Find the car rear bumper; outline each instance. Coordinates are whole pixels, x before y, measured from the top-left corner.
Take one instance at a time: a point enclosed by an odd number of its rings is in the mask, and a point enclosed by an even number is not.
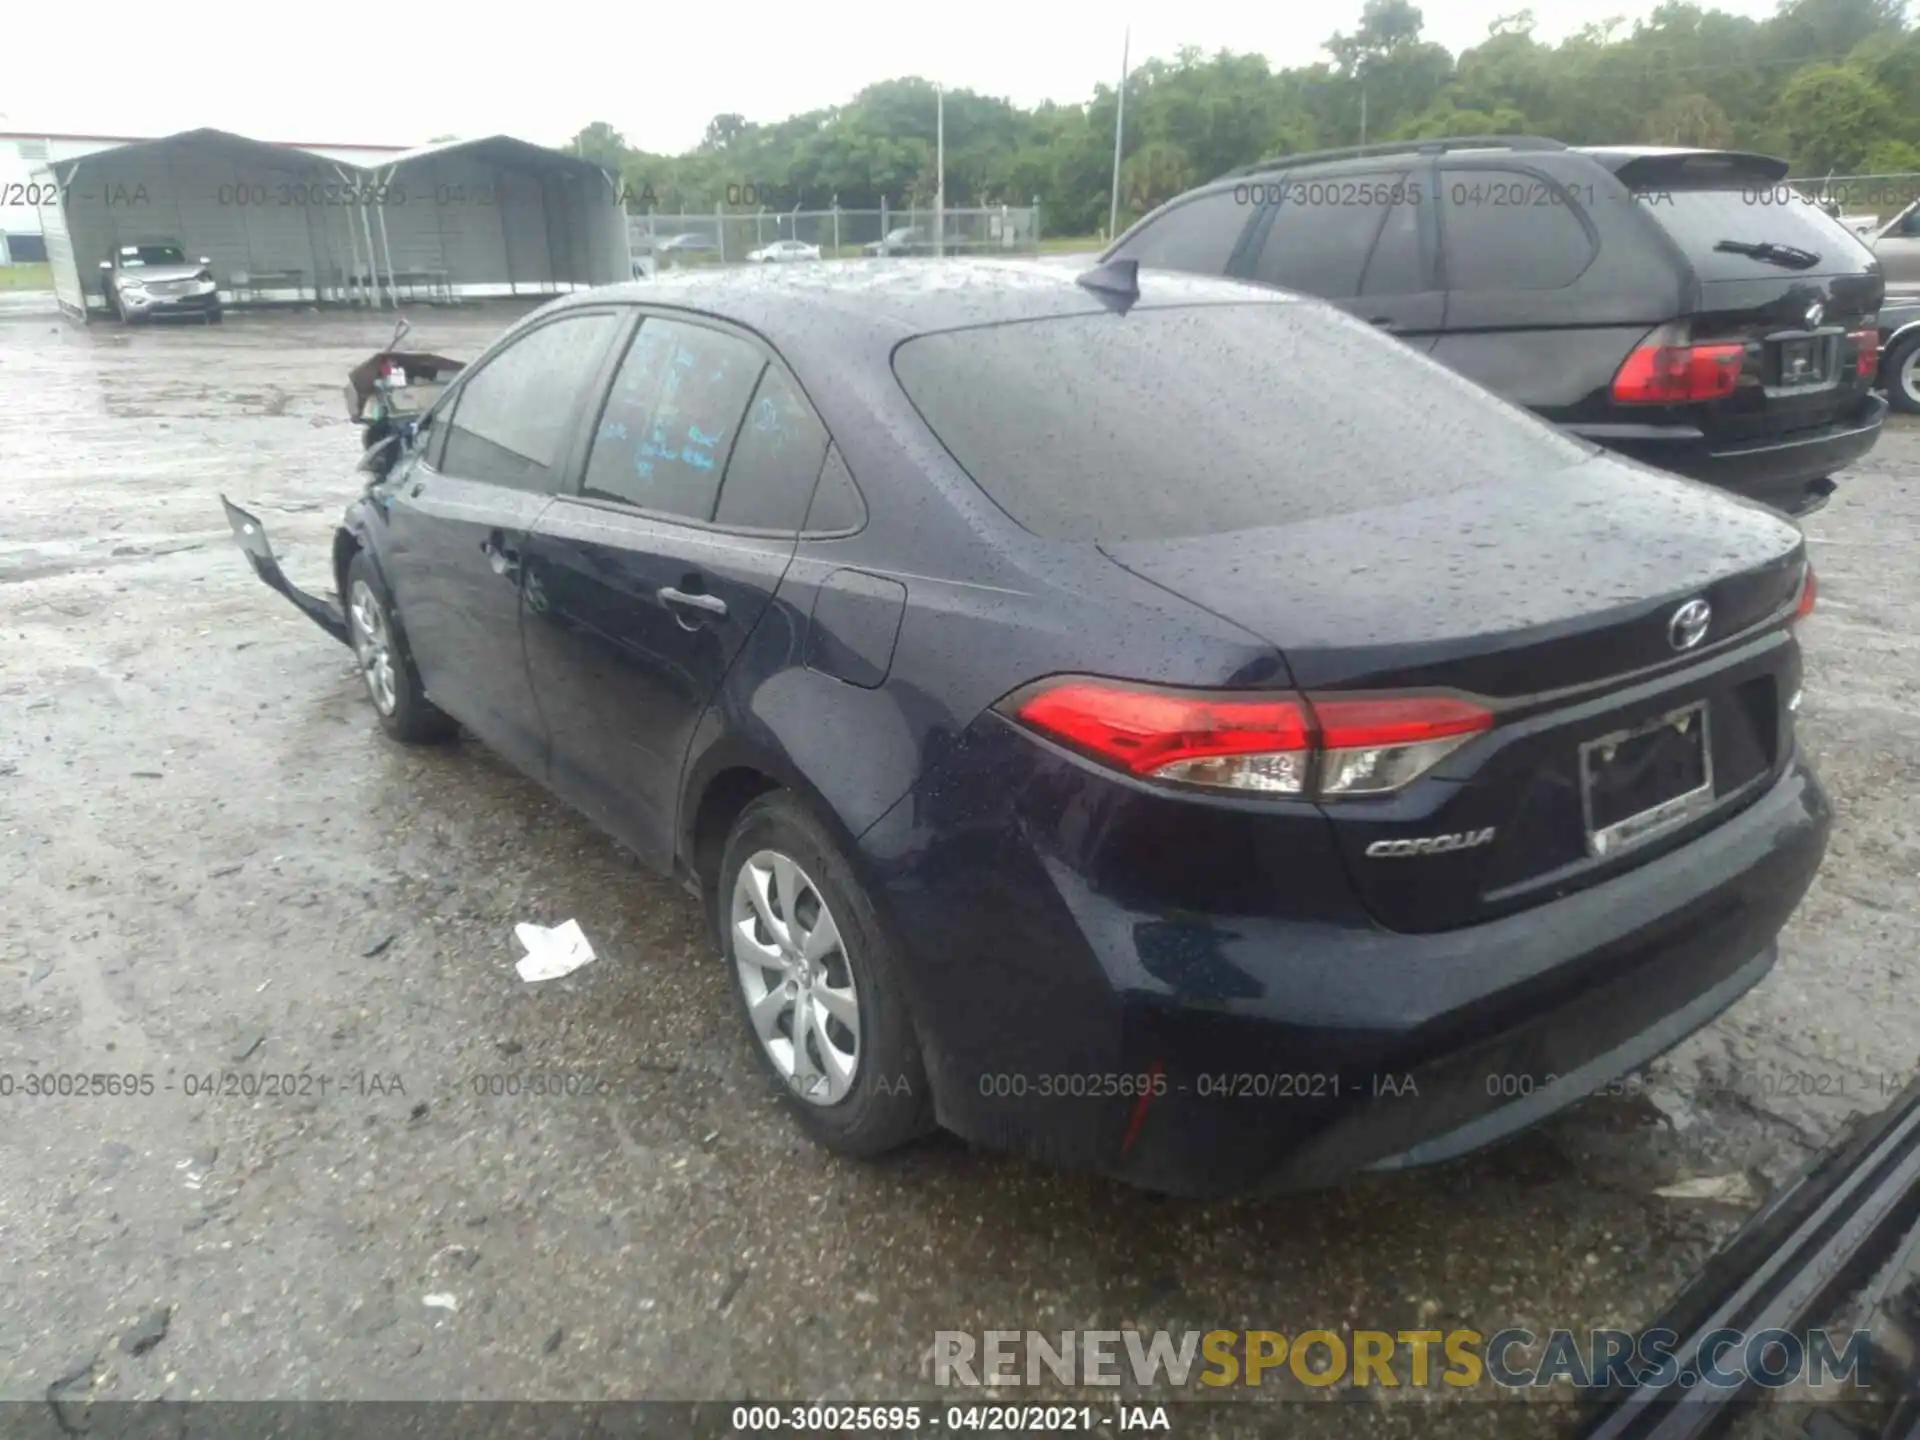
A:
[[[898,932],[941,1122],[967,1138],[1181,1195],[1322,1186],[1354,1172],[1439,1161],[1497,1140],[1641,1066],[1710,1020],[1769,970],[1778,932],[1805,892],[1824,854],[1831,810],[1816,777],[1797,755],[1764,796],[1684,848],[1595,886],[1510,917],[1446,932],[1405,935],[1371,925],[1138,910],[1061,861],[1057,835],[1037,833],[1013,801],[987,802],[965,781],[977,821],[969,834],[933,839],[914,796],[867,833],[862,848]]]
[[[1786,435],[1735,443],[1718,442],[1696,427],[1599,424],[1569,424],[1569,431],[1639,461],[1705,482],[1795,515],[1809,513],[1824,503],[1832,488],[1818,483],[1866,455],[1878,441],[1888,408],[1883,397],[1867,394],[1849,417],[1830,425]]]

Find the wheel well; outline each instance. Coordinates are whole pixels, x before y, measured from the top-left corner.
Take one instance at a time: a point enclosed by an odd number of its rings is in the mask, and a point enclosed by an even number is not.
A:
[[[704,895],[711,896],[717,880],[727,836],[738,816],[756,797],[781,787],[777,781],[762,771],[748,767],[734,767],[720,772],[710,781],[701,797],[691,832],[691,867]]]
[[[360,548],[359,542],[350,530],[343,527],[335,532],[332,556],[336,592],[342,604],[346,603],[346,581],[347,569]]]

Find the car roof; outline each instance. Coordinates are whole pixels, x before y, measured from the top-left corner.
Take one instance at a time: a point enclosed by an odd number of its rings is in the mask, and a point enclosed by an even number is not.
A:
[[[1077,283],[1081,268],[1035,259],[880,259],[827,261],[807,267],[748,268],[677,272],[642,282],[623,282],[561,298],[552,308],[560,309],[610,300],[685,309],[740,324],[760,334],[784,354],[790,347],[805,350],[831,333],[844,342],[866,341],[889,348],[902,339],[935,331],[1106,311],[1112,302]],[[1207,304],[1299,304],[1300,297],[1250,283],[1145,269],[1139,273],[1139,298],[1131,308],[1150,309]]]

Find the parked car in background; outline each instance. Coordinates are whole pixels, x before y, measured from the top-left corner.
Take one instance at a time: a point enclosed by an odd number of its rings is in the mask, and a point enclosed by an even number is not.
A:
[[[1889,293],[1909,292],[1920,295],[1920,201],[1916,201],[1900,211],[1882,226],[1869,242],[1883,269]]]
[[[895,256],[926,252],[931,250],[931,242],[925,231],[913,226],[892,228],[881,240],[866,244],[863,248],[864,253],[870,256]]]
[[[1150,266],[1243,278],[1322,297],[1565,429],[1652,465],[1704,480],[1797,516],[1818,508],[1833,490],[1832,476],[1876,444],[1887,405],[1875,395],[1878,311],[1886,285],[1873,252],[1825,211],[1785,185],[1786,161],[1748,153],[1637,146],[1570,147],[1550,139],[1509,136],[1388,144],[1264,161],[1185,194],[1140,221],[1106,252]]]
[[[791,239],[781,239],[752,251],[746,256],[750,263],[773,263],[803,261],[816,261],[822,258],[820,247]]]
[[[1920,414],[1920,294],[1908,299],[1892,298],[1880,308],[1877,321],[1881,350],[1878,368],[1878,382],[1893,408],[1906,414]]]
[[[711,235],[695,232],[685,232],[654,237],[651,247],[651,253],[657,256],[669,256],[679,253],[695,253],[716,252],[719,248],[717,240]],[[635,247],[645,253],[648,248],[643,238]]]
[[[1802,672],[1796,624],[1816,599],[1803,535],[1778,515],[1609,457],[1327,305],[1256,286],[1111,265],[1081,276],[1034,262],[931,261],[798,268],[777,287],[727,269],[566,295],[513,325],[400,437],[406,452],[350,507],[331,547],[338,603],[288,586],[256,516],[227,508],[258,573],[354,648],[381,726],[407,743],[447,737],[457,721],[701,899],[756,1063],[804,1130],[841,1153],[875,1155],[942,1124],[970,1138],[1182,1194],[1324,1184],[1355,1171],[1429,1163],[1484,1146],[1647,1064],[1762,979],[1825,850],[1831,809],[1794,735]]]
[[[148,241],[117,246],[110,258],[101,262],[103,296],[108,311],[124,324],[142,323],[157,316],[196,315],[206,323],[219,323],[223,317],[217,285],[207,256],[189,262],[183,247],[173,241]]]

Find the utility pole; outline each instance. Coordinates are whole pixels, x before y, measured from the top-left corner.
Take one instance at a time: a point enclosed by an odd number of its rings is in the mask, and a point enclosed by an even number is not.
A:
[[[1122,68],[1117,96],[1116,122],[1109,225],[1107,238],[1110,242],[1117,237],[1117,226],[1120,194],[1124,118],[1124,102],[1127,85],[1130,38],[1130,25],[1123,31],[1123,47]]]
[[[936,115],[936,255],[944,258],[945,252],[944,156],[944,86],[936,85],[937,104]]]
[[[1360,116],[1359,143],[1362,147],[1366,144],[1367,120],[1367,95],[1363,85],[1360,94]]]

